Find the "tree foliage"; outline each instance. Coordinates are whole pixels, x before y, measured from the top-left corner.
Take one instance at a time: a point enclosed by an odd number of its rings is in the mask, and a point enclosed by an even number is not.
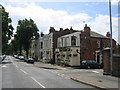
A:
[[[16,35],[16,39],[19,46],[18,45],[19,49],[21,55],[21,53],[22,47],[26,52],[26,56],[28,57],[29,48],[30,48],[31,39],[32,37],[37,35],[37,33],[38,29],[36,25],[32,19],[28,20],[29,19],[22,19],[24,20],[19,20],[18,22]]]
[[[9,13],[5,11],[5,9],[1,4],[0,7],[1,5],[0,12],[2,15],[2,52],[3,54],[7,53],[8,46],[9,48],[8,42],[11,38],[13,35],[13,31],[14,29],[11,23],[12,23],[12,21],[10,17],[9,18]],[[1,17],[0,16],[0,18],[1,18]]]

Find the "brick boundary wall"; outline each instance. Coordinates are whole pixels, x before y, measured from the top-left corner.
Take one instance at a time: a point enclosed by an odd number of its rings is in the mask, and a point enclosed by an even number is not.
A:
[[[113,54],[113,57],[112,68],[113,72],[112,70],[112,75],[115,76],[120,77],[120,54]]]

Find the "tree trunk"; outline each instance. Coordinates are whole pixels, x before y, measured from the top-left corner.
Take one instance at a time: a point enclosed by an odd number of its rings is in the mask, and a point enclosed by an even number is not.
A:
[[[22,55],[22,50],[20,46],[19,52],[20,50],[20,55]]]
[[[26,56],[28,59],[28,48],[26,51]]]

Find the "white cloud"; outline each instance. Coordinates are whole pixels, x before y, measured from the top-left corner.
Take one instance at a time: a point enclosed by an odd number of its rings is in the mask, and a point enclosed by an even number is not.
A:
[[[118,4],[120,0],[111,0],[111,4],[114,5],[118,5]]]
[[[10,3],[8,2],[13,3],[32,3],[37,2],[35,3],[40,2],[108,2],[110,0],[5,0],[1,2]],[[114,5],[118,5],[118,3],[120,0],[111,0],[113,6]],[[87,5],[87,4],[86,3],[86,5]]]
[[[48,28],[51,26],[53,26],[58,29],[58,28],[62,27],[63,28],[70,28],[70,26],[73,26],[73,30],[74,29],[80,30],[83,29],[83,21],[85,21],[92,30],[102,34],[105,35],[109,30],[109,16],[107,15],[103,15],[99,14],[95,17],[94,18],[90,16],[86,13],[79,13],[74,15],[70,15],[68,12],[61,10],[45,9],[40,6],[38,6],[33,3],[28,3],[30,4],[24,3],[26,4],[22,4],[22,7],[19,6],[15,7],[11,6],[13,5],[2,5],[5,6],[6,10],[9,11],[10,16],[13,20],[13,25],[15,26],[17,25],[17,21],[20,19],[29,18],[27,19],[32,18],[34,20],[40,30],[41,31],[47,33],[48,33]],[[118,19],[117,17],[113,17],[112,19],[113,23],[113,35],[114,33],[113,38],[117,40],[118,40],[118,35],[115,34],[118,33]],[[44,26],[44,30],[43,28]]]
[[[73,15],[69,15],[69,13],[65,11],[57,10],[49,9],[45,9],[39,6],[37,6],[33,3],[31,4],[25,4],[26,7],[22,8],[24,7],[12,7],[11,5],[5,6],[7,10],[8,11],[10,12],[10,16],[12,17],[31,18],[36,22],[39,27],[43,26],[44,27],[52,26],[54,25],[60,27],[69,27],[79,23],[82,23],[82,21],[86,21],[92,18],[89,16],[87,15],[89,14],[84,13],[80,13]]]
[[[110,23],[109,18],[109,16],[107,15],[99,15],[101,14],[97,15],[95,19],[92,21],[88,23],[92,29],[93,30],[104,35],[106,35],[106,31],[107,33],[109,31],[110,33],[110,28],[109,21]],[[116,17],[112,17],[112,27],[113,25],[112,30],[113,34],[113,38],[118,41],[118,18]]]

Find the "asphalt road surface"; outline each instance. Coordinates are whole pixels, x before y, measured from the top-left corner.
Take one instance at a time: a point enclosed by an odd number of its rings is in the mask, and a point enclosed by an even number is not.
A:
[[[54,70],[50,70],[42,68],[35,67],[33,64],[28,64],[25,62],[23,62],[11,56],[7,56],[5,60],[3,61],[1,66],[0,69],[2,68],[2,88],[95,88],[88,85],[83,84],[72,80],[66,77],[63,77],[63,76],[56,73],[51,72]]]

